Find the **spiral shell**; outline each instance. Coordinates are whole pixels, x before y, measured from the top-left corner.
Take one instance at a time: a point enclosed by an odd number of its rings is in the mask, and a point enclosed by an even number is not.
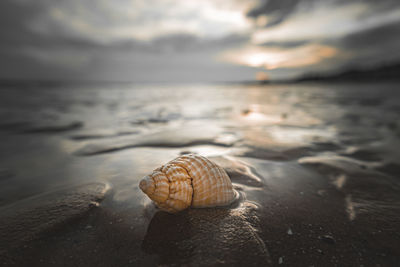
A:
[[[230,179],[225,170],[203,156],[195,155],[183,155],[154,170],[152,174],[145,176],[141,181],[139,186],[144,193],[148,195],[160,209],[168,212],[173,213],[183,210],[191,206],[196,208],[222,206],[227,205],[233,202],[237,194],[232,185]]]

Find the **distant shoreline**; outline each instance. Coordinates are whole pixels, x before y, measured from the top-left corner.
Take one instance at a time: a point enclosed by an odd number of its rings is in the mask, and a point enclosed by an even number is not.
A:
[[[358,83],[365,82],[400,81],[400,63],[395,64],[380,66],[379,67],[363,69],[359,68],[355,68],[333,73],[309,73],[293,79],[269,80],[258,81],[254,80],[236,81],[213,81],[201,82],[197,81],[191,82],[174,82],[160,81],[156,82],[134,81],[118,81],[96,80],[54,80],[34,79],[0,78],[0,86],[48,86],[83,85],[102,85],[107,84],[114,85],[118,84],[123,85],[148,85],[171,84],[176,84],[183,85],[188,84],[192,85],[199,84],[211,84],[222,85],[231,84],[254,85],[283,84],[289,84],[307,82],[353,82]]]

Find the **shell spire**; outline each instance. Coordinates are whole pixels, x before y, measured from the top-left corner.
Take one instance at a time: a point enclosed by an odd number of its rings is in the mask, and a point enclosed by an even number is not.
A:
[[[190,154],[181,156],[154,170],[151,174],[144,177],[139,184],[140,189],[161,209],[168,212],[173,213],[183,210],[191,206],[196,208],[222,206],[227,205],[233,202],[237,194],[232,185],[230,179],[225,170],[205,157]]]

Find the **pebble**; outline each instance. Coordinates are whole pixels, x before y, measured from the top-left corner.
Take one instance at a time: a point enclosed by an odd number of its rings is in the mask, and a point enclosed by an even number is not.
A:
[[[278,261],[279,264],[282,264],[283,262],[283,257],[280,257]]]
[[[320,236],[319,239],[329,244],[333,244],[331,245],[335,244],[336,241],[335,240],[332,236],[328,235],[322,235],[324,236]]]
[[[93,201],[92,200],[89,204],[90,209],[91,208],[98,207],[100,206],[100,203]]]

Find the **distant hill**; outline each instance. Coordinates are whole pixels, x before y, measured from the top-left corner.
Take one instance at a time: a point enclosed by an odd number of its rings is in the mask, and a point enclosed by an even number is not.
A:
[[[338,81],[336,82],[345,81],[352,81],[356,82],[367,81],[391,81],[395,80],[400,81],[400,63],[392,65],[388,65],[370,69],[353,69],[333,74],[307,74],[295,80],[295,82],[312,81]]]

